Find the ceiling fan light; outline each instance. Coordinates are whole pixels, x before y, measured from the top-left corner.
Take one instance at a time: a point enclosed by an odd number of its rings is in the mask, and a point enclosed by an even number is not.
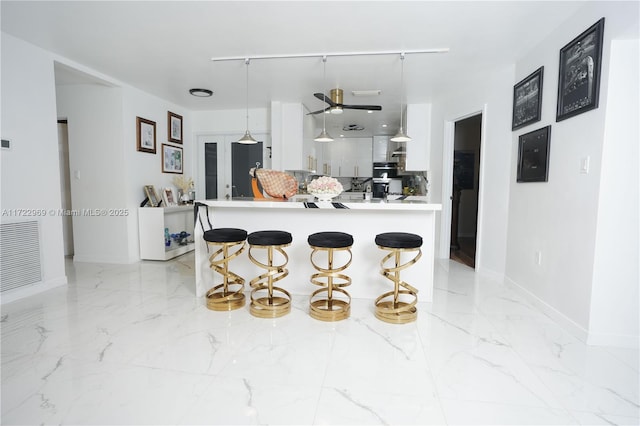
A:
[[[323,129],[321,133],[314,139],[314,141],[319,142],[331,142],[335,140],[327,133],[325,129]]]
[[[401,126],[397,134],[393,136],[390,140],[394,142],[408,142],[412,140],[409,136],[405,134],[402,126]]]
[[[333,114],[337,115],[338,114],[342,114],[343,112],[343,108],[338,106],[337,106],[330,109],[330,113]]]
[[[258,141],[253,138],[250,133],[249,130],[247,130],[242,138],[238,140],[238,143],[243,144],[256,144]]]

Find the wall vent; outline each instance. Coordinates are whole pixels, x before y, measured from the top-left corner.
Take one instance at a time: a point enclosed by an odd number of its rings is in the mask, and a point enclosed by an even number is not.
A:
[[[36,283],[42,281],[42,275],[39,230],[39,221],[28,221],[0,224],[0,292],[6,291]]]

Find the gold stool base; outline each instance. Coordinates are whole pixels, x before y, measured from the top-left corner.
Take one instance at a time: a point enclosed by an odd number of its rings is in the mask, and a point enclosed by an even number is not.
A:
[[[283,294],[283,296],[274,296],[256,297],[255,292],[263,290],[268,292],[268,286],[256,288],[252,291],[251,296],[250,313],[256,317],[265,318],[278,318],[291,312],[291,296],[287,291],[278,287],[272,287],[273,293],[278,292]]]
[[[335,299],[321,299],[310,302],[310,316],[315,319],[328,322],[339,321],[349,318],[350,314],[350,303],[346,301]]]
[[[250,285],[252,288],[251,294],[250,313],[254,316],[261,318],[277,318],[288,314],[291,310],[291,296],[289,292],[282,288],[273,285],[274,283],[283,279],[290,273],[286,267],[288,260],[288,255],[283,249],[291,244],[286,244],[265,246],[257,245],[250,245],[249,252],[249,259],[256,265],[268,271],[250,281]],[[260,249],[267,249],[267,262],[265,263],[253,256],[253,250],[257,248]],[[279,253],[282,259],[282,263],[278,265],[274,265],[274,252]]]
[[[385,297],[393,296],[393,292],[388,292],[376,299],[375,306],[375,317],[385,322],[396,324],[402,324],[412,322],[417,319],[417,309],[415,306],[417,299],[417,295],[413,302],[402,302],[402,301],[394,303],[393,300],[383,301]]]
[[[374,302],[376,318],[388,323],[399,324],[403,324],[415,321],[417,318],[417,294],[418,290],[407,283],[400,278],[400,272],[417,262],[420,258],[422,253],[419,247],[415,248],[395,248],[379,246],[379,248],[391,251],[380,261],[382,275],[393,282],[394,286],[394,290],[385,293],[378,297]],[[404,263],[401,262],[401,253],[415,252],[415,256],[411,259]],[[393,266],[385,267],[392,260]],[[400,300],[400,296],[404,296],[404,300]]]
[[[228,292],[225,295],[224,291],[216,291],[225,287],[221,284],[216,286],[207,292],[206,296],[208,309],[216,311],[229,311],[238,309],[244,307],[246,299],[244,293],[238,292]]]
[[[310,258],[312,266],[319,272],[311,275],[311,283],[321,287],[312,293],[309,300],[309,314],[313,319],[329,322],[338,321],[346,319],[350,317],[351,298],[350,294],[343,288],[349,286],[352,281],[348,275],[340,273],[348,268],[352,261],[352,257],[351,246],[341,247],[320,247],[311,245],[312,251]],[[334,265],[334,252],[346,251],[349,257],[342,266],[338,266]],[[327,267],[323,267],[316,262],[315,255],[325,252],[327,256]],[[335,298],[333,293],[339,293],[344,296],[341,298]]]
[[[246,281],[241,277],[228,269],[229,262],[243,252],[245,248],[245,241],[239,241],[235,242],[207,242],[212,246],[220,246],[209,258],[210,264],[210,268],[223,276],[223,283],[215,286],[208,290],[206,294],[207,304],[207,308],[214,311],[229,311],[241,308],[245,305],[244,282]]]

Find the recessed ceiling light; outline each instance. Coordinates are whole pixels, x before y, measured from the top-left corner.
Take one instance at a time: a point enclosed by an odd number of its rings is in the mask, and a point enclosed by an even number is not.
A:
[[[387,124],[382,124],[382,127],[385,128],[387,127]]]
[[[197,97],[208,97],[212,96],[213,92],[212,91],[208,89],[198,88],[193,88],[189,90],[190,94]]]

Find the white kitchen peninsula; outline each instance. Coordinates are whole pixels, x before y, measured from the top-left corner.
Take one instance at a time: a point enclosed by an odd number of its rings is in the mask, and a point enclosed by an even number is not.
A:
[[[313,208],[301,201],[210,200],[200,201],[208,206],[210,220],[214,228],[229,227],[246,229],[248,233],[261,230],[282,230],[290,232],[294,238],[292,244],[285,249],[289,257],[289,275],[278,283],[296,297],[307,297],[316,288],[310,281],[310,275],[315,272],[309,258],[311,251],[307,242],[308,234],[325,231],[338,231],[350,233],[354,238],[352,263],[344,273],[352,277],[352,284],[346,288],[353,298],[373,299],[392,288],[392,282],[380,275],[380,261],[387,252],[378,248],[374,241],[376,234],[384,232],[409,232],[417,234],[423,238],[422,257],[417,263],[402,272],[401,278],[419,290],[418,301],[433,301],[435,216],[442,206],[408,198],[404,200],[386,201],[345,201],[335,205],[331,203],[315,203]],[[196,296],[203,297],[207,290],[222,280],[221,276],[210,269],[207,248],[202,236],[203,232],[198,221],[194,229],[196,276]],[[230,269],[245,278],[245,291],[249,289],[249,281],[264,271],[257,268],[249,259],[246,251],[230,262]],[[204,226],[208,230],[205,206],[198,212]]]

